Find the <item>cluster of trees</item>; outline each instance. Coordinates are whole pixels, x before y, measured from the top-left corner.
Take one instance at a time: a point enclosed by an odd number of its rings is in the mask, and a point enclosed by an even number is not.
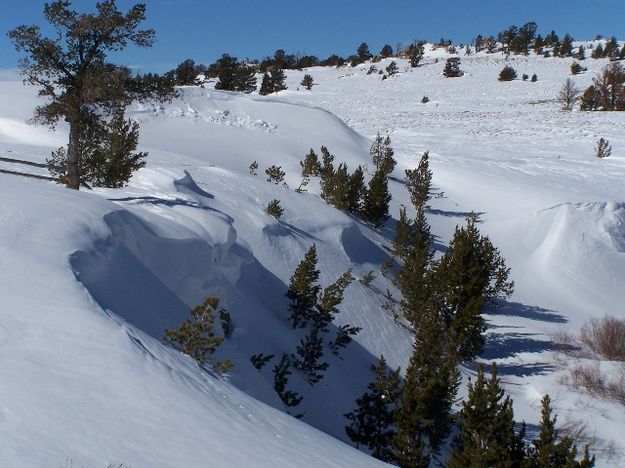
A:
[[[479,366],[475,382],[469,382],[467,398],[462,402],[462,408],[452,421],[448,421],[446,426],[437,427],[439,419],[421,420],[421,433],[417,439],[407,439],[401,431],[411,415],[403,414],[402,407],[405,387],[412,383],[408,378],[401,384],[400,369],[390,370],[383,356],[371,367],[374,377],[364,394],[357,399],[357,408],[345,415],[350,423],[344,430],[356,445],[366,447],[375,458],[407,468],[430,466],[430,459],[437,454],[432,442],[438,441],[436,446],[440,447],[442,435],[448,436],[449,422],[457,424],[458,432],[451,445],[451,454],[444,465],[437,459],[438,463],[449,468],[484,467],[505,466],[535,468],[551,467],[588,468],[594,466],[595,457],[590,455],[588,446],[584,447],[582,454],[578,458],[578,448],[570,436],[562,435],[556,427],[557,418],[553,413],[549,396],[545,395],[541,402],[542,406],[540,428],[536,438],[529,443],[525,441],[525,424],[518,425],[514,418],[512,399],[506,395],[500,384],[495,363],[492,367],[490,379],[485,377],[483,364]],[[428,410],[424,405],[440,406],[436,400],[422,401],[421,413]],[[425,451],[426,444],[430,449],[429,455]]]
[[[479,34],[475,39],[474,44],[476,52],[484,50],[491,54],[500,51],[506,54],[528,55],[531,49],[538,54],[543,54],[545,48],[550,48],[554,56],[567,57],[573,54],[573,37],[567,33],[561,40],[554,31],[543,37],[537,33],[537,26],[535,22],[528,22],[520,27],[513,25],[498,33],[496,39],[493,35],[485,37]]]
[[[393,154],[390,137],[382,137],[378,133],[370,149],[370,153],[375,170],[367,185],[365,181],[364,170],[360,165],[350,174],[347,164],[341,163],[336,167],[334,162],[335,158],[325,146],[321,146],[321,161],[312,148],[301,163],[302,170],[302,181],[297,191],[303,191],[312,177],[320,177],[321,197],[329,204],[341,210],[359,217],[375,226],[379,226],[389,218],[389,205],[391,197],[388,187],[388,180],[396,164]]]
[[[339,312],[338,308],[343,301],[344,293],[353,280],[351,269],[342,274],[335,282],[323,288],[319,283],[320,272],[317,267],[317,254],[316,247],[313,243],[291,277],[286,295],[289,300],[289,321],[294,331],[301,339],[294,352],[290,354],[284,353],[273,369],[274,381],[274,388],[286,407],[294,407],[299,405],[304,397],[287,388],[292,369],[296,371],[312,386],[318,383],[323,377],[330,364],[324,360],[324,352],[329,350],[334,357],[340,358],[341,350],[350,344],[353,336],[359,332],[361,328],[347,324],[338,327],[333,333],[329,326]],[[258,370],[271,361],[276,355],[255,354],[251,358],[252,363]]]
[[[619,62],[611,62],[604,68],[600,74],[593,79],[593,84],[586,89],[581,97],[580,109],[590,111],[625,111],[625,70]]]
[[[143,166],[147,153],[135,153],[138,142],[138,123],[124,119],[126,108],[132,101],[153,99],[160,101],[171,100],[176,94],[171,78],[151,74],[133,75],[128,67],[117,65],[108,60],[109,52],[125,49],[130,43],[140,47],[149,47],[154,43],[155,33],[152,29],[139,29],[145,18],[145,4],[137,4],[126,13],[119,11],[114,0],[105,0],[96,5],[97,13],[79,13],[70,9],[70,2],[59,0],[44,5],[44,16],[54,33],[51,37],[44,36],[39,26],[19,26],[8,33],[17,51],[25,54],[19,65],[27,83],[41,87],[39,93],[49,101],[35,109],[34,122],[53,127],[62,119],[69,124],[69,139],[67,147],[57,150],[49,161],[53,174],[58,176],[70,188],[76,189],[87,183],[112,187],[118,187],[127,184],[133,171]]]
[[[625,43],[619,51],[619,46],[616,37],[613,36],[611,39],[606,42],[605,47],[600,43],[594,48],[590,56],[595,59],[608,58],[613,60],[618,59],[625,59]]]

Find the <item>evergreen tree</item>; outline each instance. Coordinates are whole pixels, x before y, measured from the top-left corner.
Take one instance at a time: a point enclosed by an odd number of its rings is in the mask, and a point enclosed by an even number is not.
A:
[[[484,342],[483,334],[485,327],[485,321],[481,314],[481,308],[485,301],[492,301],[499,297],[509,297],[513,290],[514,282],[508,280],[510,271],[507,267],[497,248],[493,246],[488,237],[481,235],[476,225],[476,218],[474,214],[468,218],[466,227],[457,227],[447,250],[436,265],[435,272],[434,289],[444,322],[449,330],[460,360],[470,360],[481,353]]]
[[[270,76],[272,85],[272,93],[276,93],[287,89],[285,82],[286,76],[283,69],[273,67],[270,71]]]
[[[327,201],[332,197],[334,192],[335,172],[333,161],[334,161],[334,157],[325,146],[321,146],[322,162],[320,176],[321,198]]]
[[[558,50],[560,58],[561,57],[568,57],[572,55],[573,40],[574,40],[567,32],[563,38],[559,48]]]
[[[198,75],[202,72],[202,68],[195,63],[195,61],[191,59],[187,59],[178,65],[174,71],[175,81],[177,85],[185,86],[186,85],[192,85],[196,84],[196,79]]]
[[[318,299],[316,307],[316,312],[313,318],[314,327],[323,332],[327,332],[330,323],[339,312],[338,307],[343,300],[345,290],[353,281],[352,269],[349,269],[339,277],[336,281],[325,288]]]
[[[124,116],[124,108],[120,107],[115,111],[110,121],[96,120],[89,125],[84,127],[84,131],[79,140],[81,180],[93,186],[102,187],[120,188],[126,185],[135,171],[145,166],[146,152],[134,153],[138,145],[139,131],[139,124],[131,120],[126,120]],[[67,153],[64,148],[58,148],[47,161],[51,174],[63,181],[67,180]]]
[[[603,53],[604,57],[611,58],[611,59],[619,57],[618,56],[619,51],[618,47],[618,43],[616,37],[613,36],[606,44]]]
[[[385,44],[381,50],[380,52],[380,56],[384,58],[387,58],[392,56],[393,55],[393,51],[391,46],[389,44]]]
[[[252,162],[249,167],[250,175],[252,175],[256,176],[259,165],[257,161],[256,160]]]
[[[300,81],[300,85],[305,87],[307,90],[311,90],[314,83],[313,77],[309,74],[305,74],[301,82]]]
[[[323,355],[323,341],[320,335],[320,330],[313,326],[307,334],[296,348],[296,352],[297,356],[293,356],[293,365],[296,369],[304,374],[309,384],[313,386],[323,378],[323,373],[330,365],[326,362],[320,362]]]
[[[577,56],[576,58],[581,61],[585,60],[585,50],[584,46],[580,45],[578,49]]]
[[[454,441],[454,447],[447,468],[510,467],[523,467],[525,456],[525,445],[523,441],[525,431],[524,424],[518,434],[515,430],[515,423],[511,398],[505,395],[496,372],[496,366],[493,362],[490,380],[486,381],[484,377],[484,366],[480,365],[475,383],[469,382],[468,395],[467,399],[462,402],[462,408],[459,415],[459,425],[460,433]]]
[[[533,50],[537,55],[543,54],[544,41],[541,35],[538,35],[535,39],[534,41]]]
[[[387,134],[386,138],[382,138],[378,132],[370,148],[370,153],[373,163],[377,170],[381,170],[386,175],[390,175],[396,166],[396,161],[394,158],[394,152],[391,145],[391,139]]]
[[[374,174],[369,183],[363,205],[363,218],[367,221],[378,227],[389,218],[389,207],[391,195],[388,189],[388,177],[383,168],[379,168]]]
[[[610,143],[609,145],[609,141],[603,138],[600,138],[597,142],[595,149],[595,156],[599,158],[603,158],[608,157],[611,155],[611,151],[612,149]]]
[[[517,78],[517,74],[515,70],[511,67],[509,66],[505,66],[500,72],[498,80],[501,81],[511,81]]]
[[[317,268],[317,259],[316,246],[313,244],[309,249],[291,277],[288,290],[286,296],[290,301],[289,310],[291,314],[289,319],[292,323],[293,329],[306,327],[315,314],[315,308],[321,287],[318,282],[320,272]]]
[[[410,64],[412,68],[416,68],[418,66],[424,55],[424,43],[421,41],[419,41],[409,47],[409,58]]]
[[[357,51],[357,57],[360,63],[361,63],[372,58],[372,56],[369,50],[369,48],[367,44],[363,42],[358,46]]]
[[[423,313],[429,307],[433,307],[432,286],[433,279],[431,270],[433,257],[431,236],[423,208],[419,208],[415,222],[408,225],[409,243],[403,248],[403,265],[396,277],[396,283],[402,294],[401,306],[405,319],[417,330],[423,320]]]
[[[217,60],[214,67],[218,81],[215,85],[215,89],[234,91],[235,89],[235,74],[239,64],[238,59],[227,54],[223,54],[221,58]]]
[[[405,207],[401,206],[399,213],[399,218],[395,227],[395,233],[393,241],[393,253],[395,257],[404,260],[407,254],[411,240],[413,231],[411,220],[407,216]]]
[[[241,92],[250,93],[256,90],[257,80],[255,75],[256,71],[254,67],[241,63],[234,69],[232,80],[232,88],[234,91]]]
[[[393,448],[392,444],[395,433],[394,428],[394,415],[401,391],[399,370],[389,370],[385,359],[382,355],[377,364],[370,367],[374,375],[374,380],[367,385],[367,391],[356,400],[357,409],[344,415],[350,423],[345,428],[348,437],[358,446],[362,445],[367,447],[375,458],[388,462],[393,462]]]
[[[420,207],[426,208],[427,204],[431,197],[430,195],[432,176],[432,172],[429,168],[429,151],[425,151],[421,158],[418,167],[413,170],[406,170],[405,172],[406,186],[410,194],[411,202],[417,211]]]
[[[455,358],[449,349],[444,326],[438,318],[435,310],[428,308],[416,332],[413,353],[407,370],[399,407],[395,414],[396,432],[394,442],[396,459],[400,467],[427,467],[429,463],[426,446],[432,454],[438,453],[442,443],[448,436],[452,425],[451,410],[460,381]]]
[[[275,365],[273,369],[274,381],[274,389],[286,407],[294,407],[299,405],[304,398],[292,390],[287,390],[287,388],[289,377],[292,373],[289,369],[290,365],[290,359],[287,354],[283,354],[279,363]]]
[[[360,215],[362,212],[364,199],[366,195],[366,188],[364,180],[364,174],[361,166],[358,166],[354,172],[349,176],[349,185],[347,195],[347,211],[355,215]]]
[[[581,97],[580,110],[585,111],[594,111],[599,110],[600,106],[600,100],[601,98],[595,87],[591,84],[584,92]]]
[[[259,92],[260,95],[267,95],[272,93],[273,91],[273,83],[271,79],[271,78],[267,72],[265,72],[262,79],[261,86]]]
[[[272,199],[268,204],[265,210],[267,214],[277,219],[280,219],[284,211],[284,210],[280,205],[280,200],[276,199]]]
[[[601,43],[599,43],[594,49],[591,55],[591,58],[596,59],[604,58],[605,56],[604,49]]]
[[[215,318],[213,314],[219,310],[219,299],[215,297],[207,297],[202,304],[197,306],[191,310],[191,319],[183,321],[179,328],[175,330],[165,330],[163,341],[181,352],[193,358],[201,365],[203,365],[211,360],[213,355],[216,350],[224,341],[223,337],[216,336],[213,331]],[[214,364],[213,369],[219,372],[225,372],[234,365],[228,359]]]
[[[537,439],[533,441],[533,448],[530,454],[530,462],[529,466],[539,468],[589,468],[594,466],[595,457],[589,455],[588,446],[585,447],[581,461],[576,461],[577,448],[572,439],[567,436],[561,437],[555,425],[557,419],[556,416],[552,416],[552,409],[550,405],[550,399],[549,395],[545,395],[541,401],[542,406],[541,415],[540,433]]]
[[[44,4],[44,15],[53,33],[50,37],[42,36],[42,27],[21,25],[7,33],[18,53],[24,53],[25,57],[20,62],[20,70],[27,84],[40,86],[39,95],[49,100],[35,109],[33,122],[53,127],[62,119],[69,125],[69,138],[66,153],[66,187],[78,190],[83,180],[81,173],[81,162],[85,161],[86,155],[80,151],[86,146],[80,140],[97,126],[133,101],[153,99],[166,102],[176,95],[172,79],[151,75],[133,76],[128,67],[117,65],[107,60],[112,52],[124,50],[130,43],[139,47],[152,47],[156,33],[151,29],[138,29],[145,18],[146,5],[142,3],[133,5],[126,14],[118,10],[115,0],[102,1],[96,4],[97,13],[81,13],[71,10],[70,1],[58,0]]]
[[[348,345],[353,341],[352,337],[359,333],[363,329],[360,327],[354,326],[347,324],[338,327],[335,338],[328,343],[329,347],[333,354],[333,355],[342,359],[340,356],[340,350]]]
[[[285,173],[281,168],[281,166],[272,165],[265,170],[267,177],[267,182],[273,182],[274,184],[278,184],[284,181]]]
[[[308,153],[303,161],[300,161],[300,165],[302,168],[301,176],[302,174],[302,181],[297,191],[300,192],[304,191],[310,180],[314,176],[319,176],[321,171],[321,165],[319,162],[318,157],[312,148],[311,148],[309,153]]]
[[[460,57],[451,57],[447,59],[446,64],[443,71],[443,75],[446,77],[459,77],[463,75],[463,73],[460,69]]]

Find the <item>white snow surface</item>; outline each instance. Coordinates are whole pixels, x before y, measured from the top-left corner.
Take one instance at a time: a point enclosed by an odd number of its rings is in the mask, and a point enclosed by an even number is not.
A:
[[[461,56],[463,78],[443,78],[444,52],[429,51],[423,65],[414,70],[398,59],[400,74],[382,82],[378,74],[365,75],[370,65],[287,71],[289,90],[267,97],[215,91],[210,83],[204,88],[184,87],[178,100],[165,105],[134,105],[130,115],[141,123],[141,149],[150,151],[148,166],[137,173],[127,188],[73,192],[51,183],[0,174],[0,356],[3,377],[0,381],[1,466],[56,466],[70,459],[86,468],[121,462],[133,467],[318,466],[376,466],[382,464],[346,444],[344,413],[351,410],[370,379],[369,365],[382,353],[391,366],[405,368],[411,351],[411,333],[384,308],[386,290],[399,294],[378,271],[387,258],[393,220],[378,232],[331,207],[318,197],[317,181],[311,182],[308,193],[298,193],[300,162],[310,148],[325,146],[351,169],[369,163],[368,147],[376,133],[389,134],[399,163],[394,175],[401,180],[404,169],[415,167],[422,152],[429,149],[436,190],[445,194],[432,200],[428,216],[439,249],[444,249],[456,226],[472,211],[480,213],[480,229],[490,236],[510,265],[517,289],[510,300],[488,311],[488,339],[481,361],[497,361],[504,383],[514,399],[516,416],[528,422],[530,435],[538,423],[540,395],[550,393],[561,424],[582,424],[598,458],[597,466],[625,465],[625,407],[571,389],[560,383],[568,365],[555,358],[552,334],[565,328],[575,334],[587,320],[609,314],[622,318],[625,295],[625,202],[622,189],[625,172],[624,113],[561,112],[554,97],[568,75],[572,59],[486,55]],[[330,367],[323,381],[311,388],[295,373],[288,385],[305,396],[293,414],[304,413],[301,421],[287,415],[273,388],[272,367],[282,353],[292,353],[300,339],[287,322],[286,286],[293,271],[311,244],[317,244],[322,285],[328,285],[350,266],[358,278],[373,268],[377,277],[369,288],[355,281],[348,291],[335,325],[349,323],[363,328],[339,360],[326,352]],[[159,343],[164,329],[176,327],[205,296],[218,295],[233,317],[233,332],[217,353],[236,362],[228,376],[218,377],[199,369],[192,360]],[[67,139],[63,124],[54,131],[25,124],[38,102],[36,90],[23,86],[16,74],[0,73],[0,155],[42,161]],[[497,82],[497,75],[507,62],[520,74],[538,74],[538,82]],[[274,163],[284,168],[289,188],[265,182],[264,169]],[[589,71],[571,78],[583,89],[607,61],[584,60]],[[391,183],[393,215],[410,199],[401,182]],[[597,138],[608,138],[614,155],[601,161],[593,156]],[[286,210],[280,222],[268,216],[263,208],[275,197]],[[276,354],[274,360],[258,372],[248,360],[255,353]],[[297,86],[306,72],[316,80],[311,92]],[[248,165],[258,160],[259,175],[249,175]],[[465,376],[475,374],[474,364],[462,369]],[[391,60],[375,64],[382,70]]]

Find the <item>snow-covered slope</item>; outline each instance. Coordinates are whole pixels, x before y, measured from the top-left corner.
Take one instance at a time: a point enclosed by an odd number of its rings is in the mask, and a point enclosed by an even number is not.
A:
[[[131,115],[141,122],[141,146],[150,152],[149,164],[124,189],[74,193],[48,183],[0,175],[0,322],[4,378],[0,384],[1,415],[7,437],[0,439],[0,457],[24,467],[57,464],[69,457],[89,467],[115,461],[137,466],[366,466],[377,462],[308,425],[346,442],[343,417],[370,380],[368,366],[382,353],[393,367],[406,365],[411,350],[411,335],[384,307],[386,290],[398,293],[379,273],[370,288],[356,282],[348,289],[336,325],[349,323],[363,328],[341,359],[330,357],[328,375],[312,389],[296,374],[289,384],[305,397],[294,413],[304,413],[303,422],[287,416],[273,389],[272,362],[259,372],[249,362],[250,355],[292,353],[300,338],[288,325],[285,293],[290,275],[311,244],[317,244],[322,284],[326,285],[351,266],[357,277],[384,264],[393,221],[377,232],[319,200],[315,180],[307,193],[298,193],[300,162],[309,149],[324,145],[351,168],[368,163],[370,139],[378,132],[390,134],[399,163],[395,176],[416,165],[421,152],[429,148],[436,190],[445,194],[433,200],[428,216],[441,249],[470,211],[481,212],[480,229],[489,234],[507,260],[517,287],[512,300],[489,312],[489,334],[483,360],[498,360],[518,417],[536,424],[540,393],[552,393],[561,422],[584,421],[588,437],[595,438],[600,467],[625,461],[623,407],[572,391],[558,382],[565,369],[555,363],[550,335],[564,327],[575,333],[586,320],[608,313],[622,316],[624,260],[622,179],[625,175],[623,117],[620,113],[562,113],[554,99],[573,60],[481,55],[462,56],[463,78],[447,79],[441,75],[444,53],[438,49],[415,70],[399,59],[400,74],[382,82],[378,74],[366,75],[369,64],[354,68],[320,68],[288,72],[288,90],[273,96],[241,95],[204,88],[183,88],[181,98],[163,106],[135,105]],[[236,361],[230,376],[223,379],[201,373],[192,362],[159,344],[164,329],[174,327],[187,317],[189,309],[208,295],[218,295],[232,315],[233,332],[218,354]],[[24,124],[36,103],[35,92],[7,73],[0,82],[0,153],[41,161],[66,139],[63,126],[54,132]],[[506,62],[520,73],[538,73],[538,82],[499,83],[496,77]],[[289,188],[266,183],[263,170],[274,163],[286,170]],[[600,135],[612,141],[613,156],[603,161],[593,157],[593,146]],[[393,182],[393,212],[410,202],[402,184]],[[589,71],[573,79],[584,87],[606,61],[585,61]],[[265,214],[264,206],[276,197],[286,211],[279,222]],[[311,73],[316,83],[311,92],[297,86],[304,73]],[[258,160],[259,176],[249,175],[248,165]]]

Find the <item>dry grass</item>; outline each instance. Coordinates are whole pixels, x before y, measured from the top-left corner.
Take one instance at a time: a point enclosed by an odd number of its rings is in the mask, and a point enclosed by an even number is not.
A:
[[[598,397],[613,400],[625,406],[625,320],[607,316],[600,320],[594,319],[583,327],[578,339],[563,329],[555,333],[552,338],[558,350],[565,355],[576,358],[576,363],[570,368],[570,372],[563,378],[562,382],[575,390],[584,390]],[[560,359],[560,364],[566,365],[566,361]]]
[[[610,361],[625,361],[625,320],[620,320],[613,317],[606,316],[600,320],[594,319],[583,327],[580,334],[580,341],[593,352]]]

